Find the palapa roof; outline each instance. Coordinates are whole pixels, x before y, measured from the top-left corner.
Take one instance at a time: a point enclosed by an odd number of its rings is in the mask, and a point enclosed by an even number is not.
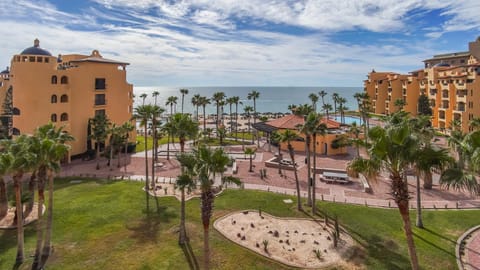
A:
[[[255,129],[271,133],[270,132],[281,129],[288,129],[293,130],[304,124],[304,120],[303,116],[292,114],[286,116],[265,122],[259,122],[252,125]],[[336,129],[340,128],[340,123],[332,119],[322,118],[321,121],[322,123],[326,124],[328,129]]]

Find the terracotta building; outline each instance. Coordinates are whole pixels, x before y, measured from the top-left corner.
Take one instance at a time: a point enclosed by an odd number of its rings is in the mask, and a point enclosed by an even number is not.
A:
[[[51,122],[59,126],[64,126],[65,130],[75,137],[75,141],[71,143],[72,149],[69,156],[79,155],[87,151],[87,134],[88,120],[98,114],[104,114],[114,123],[119,125],[132,119],[133,86],[126,81],[126,67],[128,63],[103,58],[97,50],[93,50],[91,55],[74,54],[54,56],[48,51],[40,47],[40,41],[36,39],[33,46],[25,49],[19,54],[13,56],[9,68],[0,74],[0,97],[4,106],[10,99],[13,110],[13,117],[9,120],[2,116],[2,128],[7,128],[10,135],[31,134],[38,126]],[[133,133],[131,137],[134,141],[135,137]]]
[[[394,105],[396,99],[403,99],[406,103],[404,110],[409,112],[413,116],[417,115],[419,95],[423,94],[427,96],[433,112],[432,117],[432,123],[434,127],[446,133],[450,133],[452,120],[460,121],[462,132],[468,132],[472,130],[468,123],[471,119],[480,117],[480,36],[477,40],[469,43],[469,51],[438,55],[430,59],[424,60],[425,68],[405,74],[399,74],[391,72],[377,72],[373,71],[368,74],[368,79],[364,81],[364,91],[370,96],[371,108],[372,113],[388,115],[401,109]]]

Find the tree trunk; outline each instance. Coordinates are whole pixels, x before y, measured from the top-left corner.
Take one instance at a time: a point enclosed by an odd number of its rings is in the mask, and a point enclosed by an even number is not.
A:
[[[202,220],[204,231],[204,265],[205,269],[209,269],[210,250],[209,247],[209,226],[211,217],[213,210],[214,195],[212,191],[208,190],[201,193]]]
[[[185,138],[181,137],[182,138],[179,138],[180,149],[181,153],[183,153],[185,149]]]
[[[416,206],[417,210],[416,222],[416,226],[420,228],[424,228],[423,223],[422,216],[421,197],[420,182],[420,178],[419,173],[417,173],[416,178],[416,193],[417,191],[416,198],[417,202]]]
[[[314,133],[313,136],[313,167],[312,186],[312,215],[315,215],[316,211],[316,167],[316,133]]]
[[[203,107],[203,129],[205,132],[206,126],[206,117],[205,106],[201,106]]]
[[[31,174],[28,185],[28,190],[29,196],[28,201],[25,207],[24,216],[24,217],[28,217],[32,211],[33,210],[35,195],[35,187],[36,177],[36,173],[35,171]]]
[[[152,152],[151,167],[151,177],[150,186],[153,191],[155,188],[155,159],[153,155],[154,148],[153,150],[152,148]]]
[[[297,167],[295,161],[294,154],[294,150],[291,144],[289,144],[288,147],[291,159],[293,164],[295,181],[296,182],[297,198],[297,210],[299,211],[303,210],[301,203],[300,188],[297,171]]]
[[[308,206],[312,206],[312,202],[311,193],[312,192],[310,183],[311,175],[311,157],[310,153],[311,139],[310,135],[307,135],[306,138],[306,148],[307,168],[307,204]]]
[[[0,220],[4,218],[7,215],[8,211],[8,199],[6,191],[6,184],[3,178],[4,177],[0,177]]]
[[[236,102],[235,117],[235,141],[238,141],[238,105]]]
[[[37,227],[37,235],[36,246],[33,263],[32,264],[32,270],[40,269],[39,267],[41,259],[40,257],[44,241],[44,235],[45,227],[44,229],[43,211],[43,207],[45,199],[44,196],[44,192],[46,176],[46,169],[43,167],[38,170],[38,183],[37,181],[38,189],[38,201],[37,210],[38,214]]]
[[[424,182],[423,180],[424,184],[423,185],[424,189],[430,189],[428,190],[432,189],[432,173],[430,172],[426,172],[424,178]]]
[[[147,140],[147,135],[148,129],[147,131],[147,126],[145,123],[144,132],[145,132],[144,136],[145,154],[145,173],[146,171],[145,180],[145,184],[146,202],[146,212],[148,216],[149,210],[149,196],[148,191],[149,193],[148,178],[148,159]]]
[[[167,131],[168,135],[167,140],[167,160],[169,160],[170,156],[169,157],[170,151],[169,153],[170,149],[170,136],[171,138],[170,133],[171,132]]]
[[[47,172],[48,183],[48,192],[49,200],[48,198],[47,218],[47,222],[45,232],[45,238],[41,259],[40,268],[43,268],[48,258],[51,253],[51,241],[53,222],[53,204],[54,200],[53,196],[54,188],[54,180],[53,176],[51,172]]]
[[[183,187],[181,190],[181,217],[180,222],[179,239],[179,243],[180,245],[184,245],[186,243],[187,239],[186,233],[185,218],[185,191]]]
[[[127,172],[127,168],[128,152],[128,137],[127,140],[125,144],[124,155],[125,153],[124,169],[125,174]]]
[[[23,226],[24,222],[23,213],[23,209],[21,197],[21,192],[22,186],[21,184],[23,175],[22,171],[13,175],[13,183],[15,192],[16,208],[16,212],[17,218],[16,222],[17,230],[17,252],[15,265],[21,265],[24,261],[24,230]]]
[[[252,154],[249,154],[249,172],[253,172],[253,167],[252,164],[253,166],[252,162],[253,162],[252,158]]]
[[[99,147],[100,147],[98,142],[96,142],[96,162],[97,160],[96,170],[99,170],[100,169],[99,156]]]
[[[120,160],[121,152],[121,146],[119,146],[117,152],[117,168],[120,168],[121,166]]]

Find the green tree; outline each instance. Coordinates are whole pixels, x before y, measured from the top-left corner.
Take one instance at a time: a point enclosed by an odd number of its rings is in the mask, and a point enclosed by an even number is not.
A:
[[[319,98],[319,96],[314,93],[310,93],[309,96],[308,96],[312,103],[312,107],[315,112],[317,112],[317,105]]]
[[[248,93],[247,97],[249,100],[253,100],[253,114],[254,124],[256,124],[257,114],[256,100],[260,97],[260,93],[257,91],[253,90],[249,93]],[[257,146],[259,146],[259,138],[257,133],[255,129],[255,137],[257,137]],[[252,144],[253,142],[253,136],[252,138]]]
[[[124,165],[124,172],[126,173],[127,162],[128,150],[128,146],[130,135],[130,134],[135,128],[135,127],[131,122],[127,121],[123,123],[121,127],[122,132],[121,132],[124,144],[124,160],[125,158]]]
[[[270,139],[271,139],[272,142],[274,142],[278,144],[278,155],[277,153],[278,159],[278,172],[281,176],[282,174],[280,161],[282,160],[281,145],[281,134],[276,131],[274,131],[271,135]]]
[[[419,97],[418,100],[418,114],[421,115],[425,115],[432,116],[433,113],[431,108],[430,103],[427,96],[426,95],[422,93]]]
[[[142,99],[142,105],[145,105],[145,100],[147,96],[147,94],[146,93],[142,93],[140,96]]]
[[[370,138],[370,146],[368,149],[369,158],[364,158],[360,157],[353,160],[348,167],[354,171],[364,173],[369,176],[374,176],[382,170],[384,170],[389,174],[391,191],[391,195],[397,206],[401,215],[408,246],[412,269],[419,269],[416,251],[410,223],[409,208],[409,204],[410,196],[408,190],[408,184],[406,180],[406,170],[418,154],[418,141],[412,133],[409,125],[404,121],[398,124],[386,126],[385,128],[378,126],[372,128],[368,134]]]
[[[327,134],[327,126],[324,122],[323,124],[317,114],[318,121],[315,129],[313,132],[313,157],[314,155],[313,168],[312,191],[312,214],[316,214],[316,178],[317,166],[316,157],[317,152],[316,147],[317,143],[317,136],[319,135],[323,137]]]
[[[347,108],[345,105],[347,101],[346,99],[342,97],[338,97],[337,101],[339,105],[338,104],[338,109],[340,113],[340,122],[343,124],[345,124],[345,111],[348,110],[348,106]]]
[[[281,138],[281,142],[286,142],[294,171],[294,175],[296,184],[297,202],[297,210],[300,211],[302,210],[300,191],[300,187],[298,178],[297,167],[295,160],[295,154],[294,149],[291,143],[294,140],[298,137],[297,133],[295,131],[288,129],[285,130],[285,131],[280,134]]]
[[[195,119],[198,123],[199,118],[198,116],[199,112],[200,100],[201,96],[200,94],[196,94],[192,97],[191,102],[195,109]]]
[[[7,175],[10,169],[12,162],[12,155],[11,155],[7,152],[0,152],[0,220],[2,219],[7,215],[8,211],[8,201],[6,183],[3,176]]]
[[[476,118],[471,119],[469,123],[470,126],[475,130],[476,130],[480,129],[480,117],[476,117]]]
[[[218,130],[220,121],[220,110],[221,104],[225,98],[226,96],[224,92],[215,92],[212,97],[212,99],[215,103],[216,107],[216,119],[215,124],[216,130]]]
[[[249,156],[249,172],[253,172],[253,155],[255,155],[256,151],[256,149],[252,147],[247,147],[246,149],[245,147],[244,154]]]
[[[334,105],[334,114],[338,113],[337,112],[337,104],[338,102],[340,97],[338,93],[334,93],[332,94],[332,98]]]
[[[100,168],[100,160],[99,162],[100,151],[101,145],[104,145],[109,133],[108,132],[111,124],[109,120],[106,116],[102,114],[98,114],[93,118],[90,119],[91,123],[92,131],[91,138],[95,141],[96,153],[96,157],[95,157],[97,162],[96,169],[99,170]]]
[[[184,111],[184,99],[185,95],[188,95],[189,94],[189,90],[187,89],[180,89],[180,92],[182,96],[181,103],[181,112],[183,115]]]
[[[247,117],[248,123],[247,121],[248,128],[248,132],[251,136],[251,121],[250,123],[251,118],[251,114],[253,111],[253,107],[251,106],[245,106],[244,109],[246,119]],[[254,142],[254,138],[252,135],[252,145]],[[242,142],[243,145],[246,142]]]
[[[324,97],[327,96],[328,93],[326,91],[322,90],[319,92],[319,95],[322,101],[322,108],[323,106],[324,105],[325,105]]]
[[[240,104],[244,104],[240,101],[240,97],[238,96],[234,96],[233,95],[232,100],[235,105],[235,139],[237,142],[238,138],[238,105]]]
[[[180,150],[183,153],[185,149],[185,144],[187,139],[193,139],[198,133],[198,123],[192,120],[190,116],[185,114],[181,114],[177,113],[172,116],[169,123],[165,126],[171,135],[179,138]]]
[[[327,120],[328,118],[329,120],[329,112],[330,110],[331,112],[332,108],[331,104],[326,103],[326,104],[323,105],[322,108],[325,112]]]
[[[315,132],[320,120],[315,112],[310,112],[305,118],[304,124],[299,127],[299,132],[305,136],[305,145],[307,165],[307,205],[312,207],[312,198],[311,196],[312,192],[310,182],[312,178],[311,175],[311,155],[312,137],[314,132]],[[316,142],[313,143],[316,144]]]
[[[211,103],[210,99],[206,98],[207,97],[202,96],[199,101],[199,105],[202,106],[203,116],[203,130],[207,129],[206,128],[206,106]]]
[[[355,123],[357,122],[353,122],[350,126],[348,131],[353,138],[351,138],[351,141],[354,146],[355,144],[356,152],[356,156],[357,158],[360,157],[360,146],[362,145],[362,141],[359,137],[361,131],[359,126]]]
[[[182,173],[178,177],[176,183],[177,187],[181,192],[181,215],[180,219],[179,240],[179,245],[184,245],[188,240],[185,223],[185,189],[189,192],[196,188],[195,178],[197,175],[195,169],[197,165],[196,159],[193,153],[181,153],[177,155],[177,159],[182,167]]]
[[[399,98],[394,101],[394,106],[398,108],[398,110],[402,111],[407,104],[405,100],[401,98]]]

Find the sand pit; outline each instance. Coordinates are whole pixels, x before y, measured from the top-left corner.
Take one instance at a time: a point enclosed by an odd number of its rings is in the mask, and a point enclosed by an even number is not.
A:
[[[263,213],[261,217],[257,211],[242,211],[230,214],[215,220],[214,227],[216,229],[226,237],[238,244],[262,255],[280,262],[287,265],[304,268],[320,268],[332,265],[344,264],[344,260],[342,257],[346,250],[354,245],[353,239],[344,233],[341,233],[337,248],[334,248],[332,235],[333,229],[329,227],[325,227],[323,223],[305,219],[289,219],[279,218]],[[268,241],[267,248],[265,249],[264,241]]]

